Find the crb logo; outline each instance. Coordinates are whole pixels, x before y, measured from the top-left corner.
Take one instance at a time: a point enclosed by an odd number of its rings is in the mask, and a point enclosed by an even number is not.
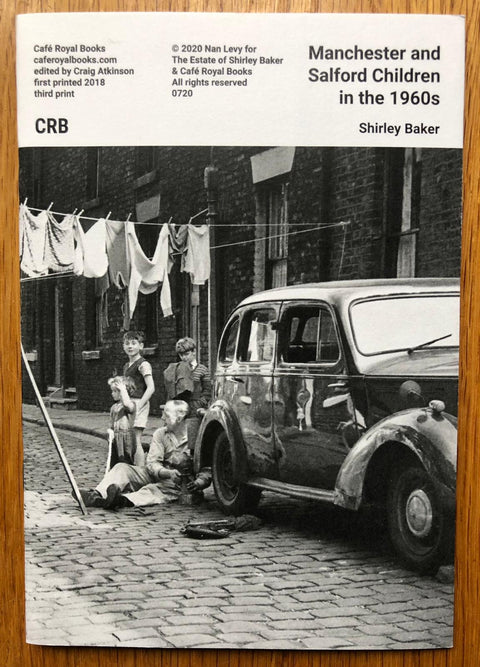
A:
[[[54,134],[63,134],[69,132],[68,123],[68,119],[64,118],[37,118],[35,122],[35,128],[36,132],[41,134],[45,133]]]

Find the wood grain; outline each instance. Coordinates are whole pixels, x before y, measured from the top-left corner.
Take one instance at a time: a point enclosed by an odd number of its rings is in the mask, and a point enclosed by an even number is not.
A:
[[[480,493],[479,474],[480,445],[477,441],[480,428],[480,298],[480,272],[475,271],[480,258],[480,237],[478,232],[480,155],[479,48],[480,4],[475,0],[253,0],[247,3],[236,0],[63,0],[0,0],[1,145],[0,152],[0,429],[2,449],[0,469],[0,600],[0,666],[11,667],[154,667],[213,667],[419,667],[478,667],[480,663],[480,610],[479,587],[480,553]],[[460,385],[455,635],[455,648],[451,650],[390,652],[330,652],[101,649],[52,648],[26,645],[24,638],[23,499],[21,434],[20,356],[18,238],[17,160],[15,86],[15,14],[21,12],[101,11],[225,11],[427,13],[465,14],[467,19],[464,176],[462,343]]]

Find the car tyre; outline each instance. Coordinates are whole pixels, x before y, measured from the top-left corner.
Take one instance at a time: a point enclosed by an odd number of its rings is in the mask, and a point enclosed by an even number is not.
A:
[[[448,517],[443,510],[434,484],[424,468],[418,465],[409,465],[398,472],[390,485],[387,497],[387,518],[390,538],[395,549],[405,564],[410,568],[425,574],[435,574],[453,547],[453,534]]]
[[[216,498],[221,508],[224,513],[237,516],[254,510],[258,504],[261,494],[261,490],[249,487],[239,482],[236,476],[236,472],[233,467],[232,453],[230,443],[226,434],[223,432],[218,435],[214,446],[212,470],[213,481]]]

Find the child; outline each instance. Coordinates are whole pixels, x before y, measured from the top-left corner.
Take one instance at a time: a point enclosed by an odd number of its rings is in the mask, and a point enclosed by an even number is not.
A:
[[[141,437],[146,426],[149,413],[149,401],[155,390],[151,365],[141,355],[144,345],[144,334],[139,331],[129,331],[124,334],[123,344],[124,350],[130,360],[125,365],[123,371],[124,376],[132,378],[135,384],[136,388],[132,396],[136,405],[136,411],[134,425],[135,444],[134,465],[143,466],[145,462],[145,455],[142,446]]]
[[[106,467],[107,471],[111,469],[116,463],[120,462],[133,463],[136,446],[134,431],[134,424],[136,407],[134,401],[130,398],[135,389],[135,384],[131,377],[127,377],[117,376],[108,380],[112,396],[115,402],[110,411],[111,425],[107,432],[112,445],[109,449],[109,454]]]
[[[188,445],[186,422],[185,418],[188,412],[188,405],[182,400],[167,401],[164,410],[165,425],[155,431],[146,461],[146,465],[141,467],[120,463],[106,473],[95,489],[79,489],[86,506],[109,508],[131,506],[143,506],[186,501],[185,495],[191,496],[188,502],[200,502],[203,496],[203,490],[211,484],[211,468],[204,468],[194,475],[192,453]]]
[[[187,420],[188,428],[188,437],[191,449],[194,449],[196,438],[202,417],[211,399],[212,387],[208,368],[196,360],[196,345],[194,340],[188,336],[178,340],[175,347],[177,353],[180,358],[180,362],[170,364],[164,372],[164,377],[167,399],[181,399],[186,401],[189,407],[189,412]]]

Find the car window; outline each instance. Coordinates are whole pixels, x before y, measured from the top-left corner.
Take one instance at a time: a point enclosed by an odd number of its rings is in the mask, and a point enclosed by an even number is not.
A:
[[[459,343],[459,295],[444,294],[421,295],[395,296],[359,301],[352,304],[350,311],[352,329],[359,352],[364,355],[385,354],[401,350],[408,350],[419,346],[421,350],[430,347],[456,347]]]
[[[320,312],[320,325],[319,346],[317,352],[317,360],[326,363],[332,363],[338,360],[340,353],[336,329],[332,314],[323,307]]]
[[[335,327],[331,313],[324,307],[313,305],[296,305],[286,308],[282,317],[280,349],[282,361],[293,364],[322,362],[331,363],[337,361],[339,354],[339,349]]]
[[[275,338],[275,333],[272,328],[271,323],[276,320],[276,311],[271,308],[259,308],[246,313],[243,319],[238,355],[238,360],[246,362],[262,362],[269,361],[273,358],[273,354]]]
[[[239,318],[237,317],[232,321],[230,322],[222,339],[219,355],[219,362],[232,363],[235,357],[235,353],[239,324]]]

